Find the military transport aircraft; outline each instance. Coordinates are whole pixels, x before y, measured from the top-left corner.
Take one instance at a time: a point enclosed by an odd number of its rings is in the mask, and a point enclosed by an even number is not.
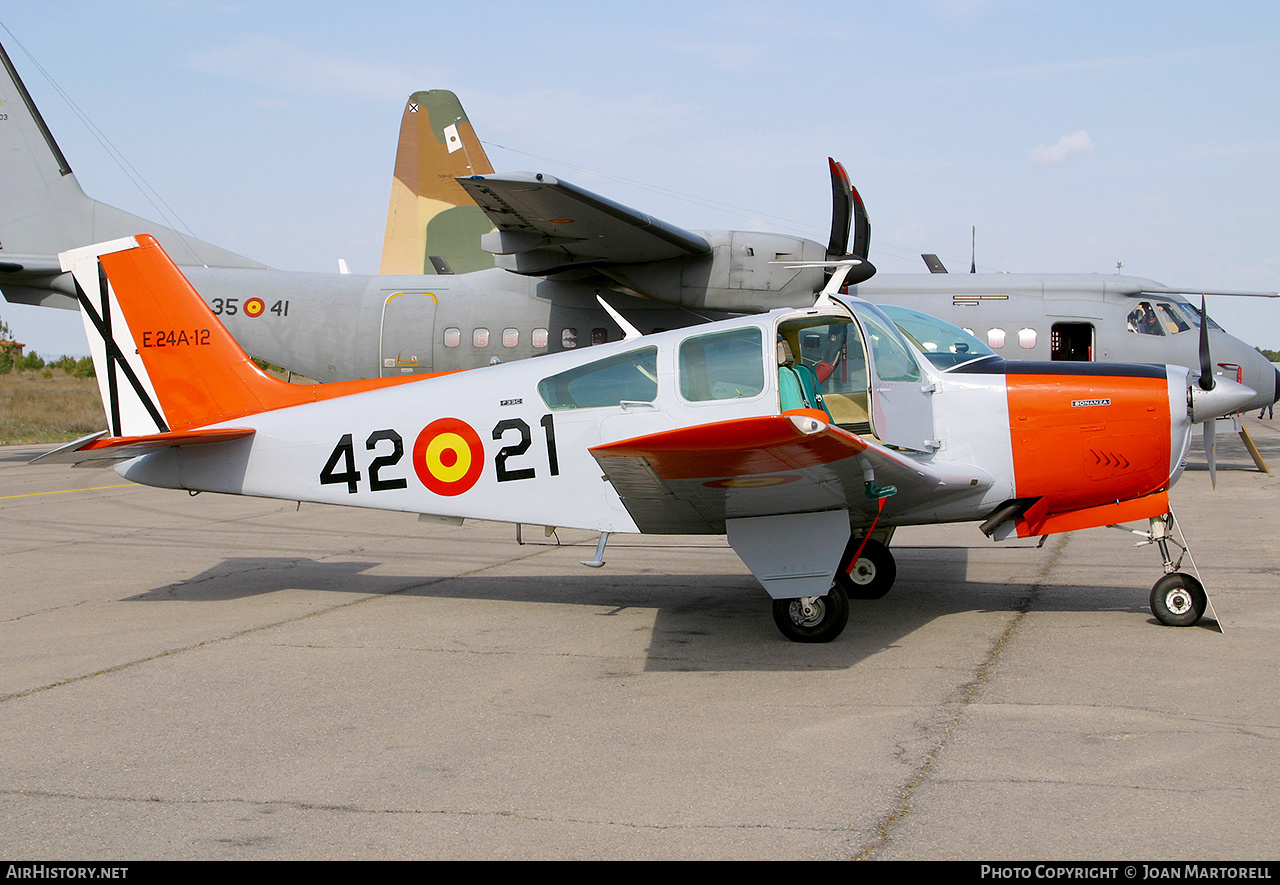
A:
[[[423,378],[408,376],[311,385],[288,384],[258,370],[152,236],[145,234],[63,252],[59,266],[73,275],[110,428],[41,456],[45,461],[111,464],[128,480],[156,486],[415,512],[437,517],[570,527],[601,532],[593,566],[600,566],[609,533],[727,534],[729,542],[772,597],[776,625],[793,641],[831,641],[846,625],[849,591],[875,598],[888,590],[896,571],[885,543],[896,525],[981,520],[992,537],[1032,536],[1149,518],[1168,573],[1152,588],[1152,611],[1168,625],[1194,624],[1208,604],[1202,585],[1171,562],[1168,490],[1183,468],[1192,423],[1231,411],[1255,392],[1205,371],[1196,383],[1182,366],[1005,362],[971,336],[932,317],[903,309],[897,320],[861,299],[836,294],[855,261],[840,262],[816,303],[644,336],[631,327],[621,341],[533,360]],[[944,342],[927,353],[913,342]]]
[[[155,234],[239,342],[253,355],[322,381],[454,370],[617,340],[623,328],[596,300],[601,291],[628,322],[643,331],[680,328],[729,312],[809,305],[828,271],[813,263],[852,254],[865,262],[847,278],[861,295],[888,301],[868,289],[870,227],[860,201],[838,164],[831,164],[834,202],[831,241],[825,246],[803,238],[747,231],[688,232],[548,176],[495,176],[466,116],[452,92],[416,92],[404,108],[382,265],[404,273],[375,276],[277,271],[93,200],[85,195],[1,46],[0,99],[10,111],[0,131],[0,289],[10,301],[76,308],[73,286],[56,264],[57,252],[85,243],[144,232]],[[960,319],[1004,355],[1043,356],[1054,333],[1078,344],[1053,354],[1196,365],[1194,335],[1120,333],[1124,321],[1087,293],[1051,304],[1041,277],[1033,279],[1030,308],[995,325]],[[1275,371],[1254,349],[1214,327],[1211,344],[1219,362],[1241,366],[1236,376],[1259,392],[1247,409],[1275,400],[1280,382]],[[1091,351],[1080,343],[1084,313],[1072,306],[1073,330],[1037,328],[1071,301],[1096,312],[1097,343]],[[501,252],[498,269],[476,243],[494,218],[499,228],[488,243]],[[489,215],[483,216],[454,178],[459,177]],[[933,314],[946,309],[945,296],[921,308]],[[1112,346],[1103,329],[1117,330],[1119,342]],[[978,298],[980,310],[990,312],[995,301]],[[1017,292],[1008,303],[1028,305]],[[573,216],[557,211],[568,200]]]

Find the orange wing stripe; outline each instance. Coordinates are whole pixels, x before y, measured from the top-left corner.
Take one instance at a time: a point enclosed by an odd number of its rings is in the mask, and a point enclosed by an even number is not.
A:
[[[658,475],[666,479],[689,479],[766,474],[818,466],[851,457],[867,449],[867,444],[858,437],[827,425],[822,432],[811,435],[803,434],[788,416],[779,415],[746,418],[676,429],[594,447],[590,451],[598,457],[645,457]]]

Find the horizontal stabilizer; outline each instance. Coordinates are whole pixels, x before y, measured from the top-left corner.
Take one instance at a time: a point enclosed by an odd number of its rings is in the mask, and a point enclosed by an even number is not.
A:
[[[190,431],[171,432],[144,436],[120,437],[106,437],[106,430],[82,438],[34,458],[31,463],[68,463],[80,466],[105,466],[146,454],[157,449],[178,446],[224,443],[254,435],[255,430],[251,428],[218,428]]]
[[[921,256],[930,272],[936,274],[944,274],[948,272],[944,265],[936,254],[931,253],[921,254]]]

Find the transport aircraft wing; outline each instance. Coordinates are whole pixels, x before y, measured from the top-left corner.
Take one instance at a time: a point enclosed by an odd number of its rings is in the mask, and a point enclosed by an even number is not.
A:
[[[498,256],[498,265],[521,274],[543,275],[609,263],[630,264],[706,255],[712,250],[705,238],[541,172],[500,175],[478,175],[457,179],[497,228],[481,240],[484,248]]]

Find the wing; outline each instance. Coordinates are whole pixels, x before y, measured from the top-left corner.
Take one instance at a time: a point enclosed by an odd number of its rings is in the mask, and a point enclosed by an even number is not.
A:
[[[498,229],[481,240],[485,249],[496,254],[498,266],[518,273],[538,276],[607,264],[629,264],[708,254],[712,247],[698,235],[671,225],[555,178],[539,174],[518,173],[506,175],[476,175],[457,179]]]
[[[878,495],[868,488],[894,486],[898,490],[885,502],[884,522],[962,494],[979,493],[992,485],[992,477],[980,469],[948,463],[943,469],[930,462],[916,460],[833,426],[807,410],[775,416],[753,417],[672,430],[595,447],[590,449],[641,531],[648,533],[724,533],[727,519],[848,509],[855,521],[871,522],[879,510]]]

